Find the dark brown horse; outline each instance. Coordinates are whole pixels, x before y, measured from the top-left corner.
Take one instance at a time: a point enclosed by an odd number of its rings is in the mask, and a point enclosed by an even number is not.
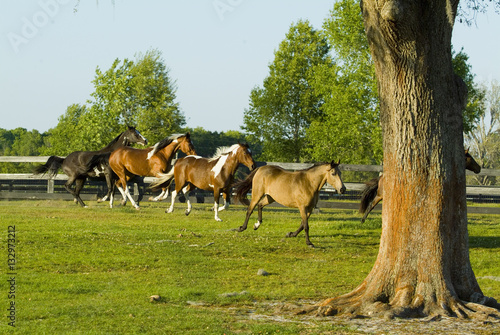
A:
[[[305,232],[306,245],[314,246],[309,239],[309,232],[308,219],[316,205],[319,197],[319,192],[326,182],[333,186],[340,193],[344,193],[346,189],[341,178],[341,172],[339,169],[339,163],[332,162],[330,163],[324,163],[315,165],[307,169],[293,172],[287,171],[278,166],[268,165],[260,167],[252,172],[246,179],[235,184],[235,198],[242,203],[249,204],[244,224],[237,230],[241,232],[246,230],[250,216],[257,205],[258,207],[258,221],[254,226],[254,230],[258,229],[262,222],[262,211],[263,207],[276,201],[284,206],[298,208],[301,215],[301,224],[297,231],[288,233],[286,237],[296,237],[303,229]],[[247,202],[246,195],[251,190],[252,198],[250,203]]]
[[[383,174],[377,178],[373,179],[366,183],[366,186],[362,193],[360,207],[359,212],[365,214],[361,220],[362,223],[364,223],[368,215],[373,209],[383,198]],[[480,173],[481,168],[477,162],[473,158],[469,153],[468,150],[465,150],[465,157],[466,169],[467,169],[475,173]]]
[[[74,201],[84,207],[86,206],[79,195],[87,178],[90,177],[100,177],[104,176],[106,180],[108,188],[108,192],[105,198],[111,194],[114,186],[112,180],[112,171],[108,165],[104,165],[99,168],[88,170],[87,166],[94,155],[110,153],[120,148],[126,148],[133,143],[138,143],[143,145],[147,145],[147,140],[133,127],[129,126],[127,131],[123,132],[104,148],[98,151],[77,151],[70,154],[65,158],[55,156],[51,156],[46,163],[35,168],[34,174],[44,174],[48,173],[52,177],[57,174],[60,167],[69,178],[64,185],[67,191],[73,195]],[[74,191],[71,187],[74,182],[75,184]]]
[[[256,167],[250,150],[247,144],[236,144],[230,147],[220,147],[212,158],[204,158],[197,156],[188,156],[178,159],[173,168],[169,173],[158,180],[152,187],[158,187],[168,185],[175,179],[175,189],[172,193],[171,207],[165,212],[169,213],[173,212],[174,208],[175,197],[181,190],[186,198],[187,208],[184,214],[189,215],[192,208],[188,195],[189,191],[197,187],[203,190],[209,191],[213,191],[214,197],[215,221],[222,221],[217,214],[221,210],[228,209],[231,186],[237,169],[240,163],[246,165],[251,171]],[[224,205],[221,209],[219,209],[219,199],[221,191],[223,193]]]
[[[119,179],[116,184],[124,197],[124,202],[128,198],[136,209],[140,209],[130,194],[126,182],[135,176],[143,176],[160,177],[172,168],[171,162],[175,154],[179,149],[186,154],[195,156],[196,152],[190,138],[190,133],[183,134],[175,134],[166,138],[155,144],[155,146],[146,149],[122,148],[113,152],[109,158],[109,164]],[[112,199],[110,199],[110,206],[112,207]]]

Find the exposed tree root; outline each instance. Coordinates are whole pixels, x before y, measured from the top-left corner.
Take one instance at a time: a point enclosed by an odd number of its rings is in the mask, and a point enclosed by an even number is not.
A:
[[[451,317],[455,317],[461,319],[472,319],[486,321],[500,320],[500,305],[495,299],[476,293],[472,295],[470,301],[464,301],[451,297],[437,301],[425,301],[418,297],[413,299],[412,303],[405,305],[393,304],[399,300],[393,299],[390,303],[379,297],[376,299],[365,297],[358,291],[358,295],[356,292],[335,298],[326,300],[319,304],[304,311],[304,313],[315,313],[321,316],[341,316],[350,318],[361,317],[380,317],[388,319],[399,318],[420,318],[429,317],[433,318],[442,316]]]

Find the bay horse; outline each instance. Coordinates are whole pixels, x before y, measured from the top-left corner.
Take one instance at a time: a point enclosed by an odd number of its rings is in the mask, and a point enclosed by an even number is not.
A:
[[[157,188],[163,185],[169,185],[175,178],[175,189],[172,193],[171,198],[171,205],[165,213],[172,213],[174,209],[174,203],[177,194],[182,191],[186,199],[187,207],[185,214],[189,215],[192,208],[189,198],[188,193],[196,187],[203,190],[209,191],[213,191],[214,197],[214,209],[216,221],[223,221],[218,217],[218,212],[227,209],[229,204],[231,187],[234,179],[234,175],[240,163],[245,165],[251,170],[255,169],[255,162],[248,144],[237,143],[229,147],[219,147],[212,158],[204,158],[197,156],[189,156],[183,157],[177,160],[172,170],[152,185],[153,188]],[[224,206],[219,209],[219,199],[221,191],[223,194]]]
[[[329,163],[322,163],[314,165],[307,169],[292,172],[284,170],[280,167],[271,165],[267,165],[260,167],[252,172],[245,180],[235,183],[235,199],[248,206],[245,220],[243,225],[238,228],[239,233],[246,230],[249,219],[256,206],[258,206],[258,221],[254,226],[254,230],[258,229],[262,222],[262,211],[263,207],[275,201],[287,207],[299,208],[301,218],[301,223],[297,231],[288,233],[285,237],[295,237],[304,229],[306,244],[314,247],[309,238],[309,229],[308,220],[317,203],[319,196],[319,192],[326,182],[333,186],[340,194],[344,193],[346,189],[341,178],[341,172],[339,168],[340,160],[337,164],[333,161]],[[251,190],[252,199],[250,203],[246,198],[246,194]]]
[[[98,151],[78,151],[70,153],[66,158],[55,156],[50,156],[48,160],[45,164],[37,166],[33,172],[36,175],[48,173],[50,177],[54,177],[60,168],[69,178],[64,186],[67,191],[73,195],[74,201],[83,207],[87,207],[79,195],[87,178],[90,177],[105,177],[108,188],[107,195],[103,198],[107,198],[111,193],[113,188],[112,175],[112,171],[108,165],[104,165],[99,169],[86,170],[87,165],[93,156],[112,152],[120,148],[125,148],[134,143],[138,143],[142,145],[146,145],[147,141],[135,127],[128,126],[129,129],[119,135],[105,147]],[[74,189],[70,186],[75,183]]]
[[[364,223],[368,215],[379,202],[383,200],[383,179],[384,181],[383,174],[377,178],[373,179],[366,183],[366,186],[362,193],[360,207],[359,212],[364,214],[360,222]],[[465,168],[477,174],[482,170],[480,166],[469,153],[468,148],[465,152]]]
[[[130,200],[132,205],[139,210],[139,205],[135,202],[130,193],[127,186],[127,182],[135,176],[141,176],[160,177],[172,168],[171,162],[175,154],[179,149],[186,154],[195,156],[196,152],[190,138],[190,132],[183,134],[174,134],[164,139],[157,143],[152,147],[144,149],[138,149],[129,147],[121,148],[111,153],[108,158],[104,155],[96,156],[87,168],[91,169],[99,165],[108,160],[111,168],[118,177],[116,184],[124,199],[122,204],[125,204],[127,198]],[[110,207],[113,207],[113,196],[110,197]]]

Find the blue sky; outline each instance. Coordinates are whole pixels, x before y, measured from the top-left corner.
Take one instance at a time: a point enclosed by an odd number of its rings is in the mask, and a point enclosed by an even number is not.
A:
[[[171,76],[177,82],[177,99],[190,127],[201,127],[214,131],[239,130],[251,89],[262,84],[275,51],[292,23],[300,19],[308,19],[315,28],[319,29],[333,6],[333,0],[215,0],[167,1],[151,0],[147,1],[115,0],[114,7],[111,0],[81,0],[74,11],[77,0],[56,0],[16,1],[2,1],[3,6],[0,17],[0,99],[2,106],[0,128],[9,129],[20,127],[45,131],[55,126],[67,107],[74,103],[85,103],[94,89],[92,83],[96,67],[107,70],[115,59],[133,58],[136,54],[154,48],[161,51]],[[500,29],[500,16],[492,12],[485,15],[480,14],[475,26],[469,27],[456,23],[453,40],[455,51],[464,47],[478,81],[500,79],[500,46],[497,42]]]

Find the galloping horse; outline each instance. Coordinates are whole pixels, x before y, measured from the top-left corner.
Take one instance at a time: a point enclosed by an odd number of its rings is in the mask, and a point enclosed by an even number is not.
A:
[[[109,164],[112,169],[119,179],[115,182],[124,197],[123,205],[128,197],[132,204],[136,209],[140,209],[129,192],[126,182],[136,175],[141,176],[162,177],[166,171],[171,170],[171,162],[178,149],[189,155],[196,154],[195,150],[190,138],[190,132],[184,134],[175,134],[168,137],[157,143],[152,147],[146,149],[122,148],[115,151],[109,156]],[[96,156],[88,167],[89,170],[107,160],[105,154],[100,156]],[[110,207],[113,207],[113,196],[110,199]]]
[[[262,211],[263,207],[276,201],[284,206],[298,208],[301,215],[301,224],[297,231],[288,233],[286,237],[296,237],[303,229],[305,233],[306,244],[315,247],[309,240],[309,230],[308,219],[316,205],[319,197],[319,192],[326,182],[333,186],[340,193],[344,193],[346,189],[342,181],[339,168],[340,160],[337,164],[333,161],[330,163],[323,163],[315,165],[307,169],[293,172],[287,171],[277,166],[269,165],[260,167],[252,172],[246,179],[235,184],[235,199],[248,206],[245,221],[243,225],[238,228],[239,233],[246,230],[249,219],[255,207],[258,206],[258,221],[254,226],[254,230],[258,229],[262,222]],[[246,198],[246,194],[252,189],[252,198],[250,204]]]
[[[187,208],[185,212],[186,216],[190,214],[192,207],[187,193],[195,187],[208,191],[213,191],[214,197],[215,221],[223,221],[218,217],[218,212],[228,208],[231,186],[236,171],[240,163],[245,164],[251,171],[256,167],[250,150],[247,144],[235,144],[230,147],[220,147],[212,158],[204,158],[197,156],[188,156],[178,159],[173,168],[169,173],[165,175],[152,185],[153,189],[165,185],[169,185],[175,178],[175,189],[172,193],[171,207],[165,212],[169,213],[173,212],[174,208],[175,197],[181,190],[186,198]],[[224,206],[219,210],[219,199],[221,191],[223,194]]]
[[[127,131],[123,132],[104,148],[98,151],[77,151],[70,154],[65,158],[55,156],[51,156],[46,163],[35,168],[34,174],[44,174],[48,173],[52,177],[56,175],[60,167],[69,178],[64,185],[67,191],[73,195],[74,201],[83,207],[87,207],[79,196],[87,177],[101,177],[102,173],[106,179],[108,190],[108,194],[103,198],[107,198],[111,194],[113,189],[112,176],[112,172],[108,165],[103,165],[101,169],[97,169],[87,170],[87,165],[93,156],[112,152],[120,148],[126,148],[133,143],[138,143],[143,145],[147,145],[147,140],[133,127],[129,126]],[[74,191],[70,186],[75,183]]]
[[[365,214],[361,220],[362,223],[364,223],[368,215],[373,209],[383,198],[383,179],[384,181],[383,174],[377,178],[373,179],[366,183],[366,186],[362,193],[360,207],[359,212]],[[473,158],[469,153],[467,148],[465,151],[465,157],[466,169],[467,169],[475,173],[480,173],[481,168],[477,162]]]

